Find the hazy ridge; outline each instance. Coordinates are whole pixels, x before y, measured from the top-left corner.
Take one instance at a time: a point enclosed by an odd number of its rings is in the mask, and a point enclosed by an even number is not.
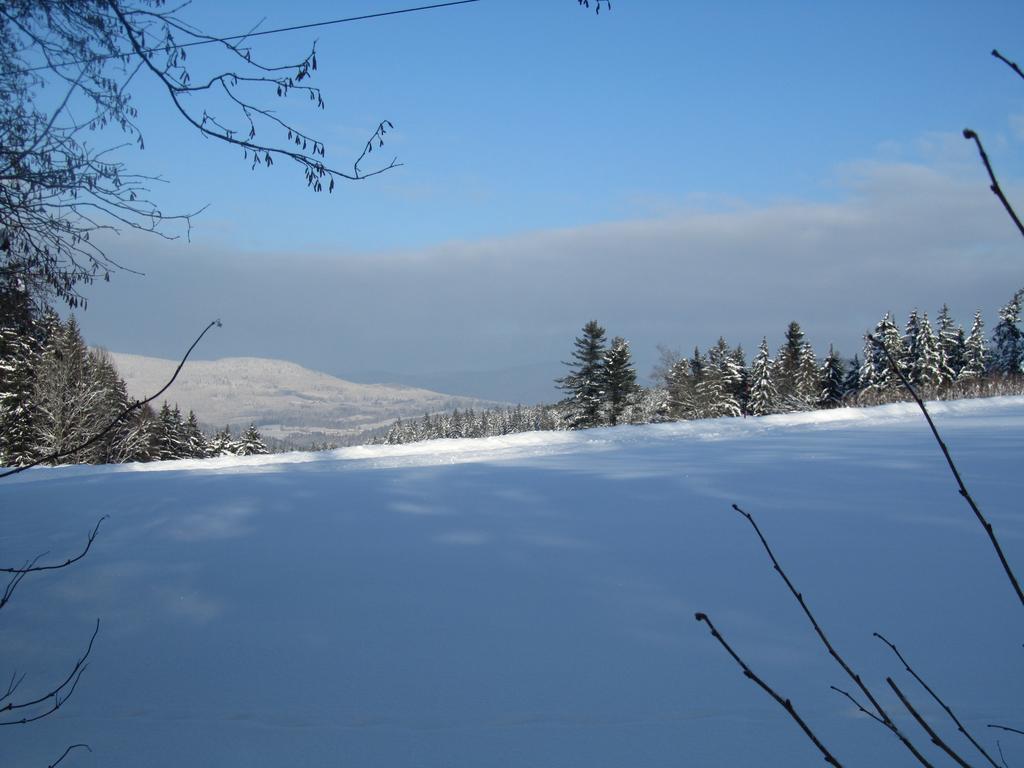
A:
[[[338,440],[388,425],[396,419],[422,416],[425,412],[486,407],[494,403],[395,384],[364,384],[347,381],[282,360],[250,357],[232,357],[211,361],[189,361],[163,398],[186,412],[193,409],[204,425],[220,427],[228,424],[237,427],[255,423],[266,435],[302,443],[314,440]],[[178,361],[121,353],[110,353],[132,397],[146,397],[159,390],[173,374]]]

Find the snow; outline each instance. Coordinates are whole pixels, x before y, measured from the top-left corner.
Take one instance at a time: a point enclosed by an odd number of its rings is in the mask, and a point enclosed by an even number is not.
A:
[[[0,733],[0,765],[47,765],[70,743],[90,743],[63,764],[78,766],[577,766],[817,766],[822,759],[780,708],[745,678],[692,614],[703,610],[754,669],[789,698],[826,744],[849,765],[915,765],[889,734],[828,688],[853,688],[817,641],[733,502],[754,513],[780,559],[832,639],[924,751],[932,749],[884,684],[890,674],[957,746],[964,744],[872,632],[884,633],[994,753],[993,722],[1020,727],[1023,615],[983,532],[960,497],[916,406],[899,406],[347,449],[327,453],[240,457],[115,466],[40,468],[0,482],[0,560],[13,563],[47,549],[57,558],[77,551],[97,518],[109,514],[89,557],[67,570],[29,577],[0,614],[0,675],[27,672],[21,691],[34,694],[68,672],[99,616],[100,634],[82,685],[55,717]],[[1024,397],[933,403],[933,414],[978,501],[995,526],[1010,559],[1024,572],[1024,526],[1019,507],[1024,439]],[[1024,741],[1008,733],[1002,740],[1009,764],[1024,760]]]

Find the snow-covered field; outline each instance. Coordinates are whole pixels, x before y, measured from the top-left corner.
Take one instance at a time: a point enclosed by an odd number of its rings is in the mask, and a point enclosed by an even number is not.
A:
[[[947,725],[871,631],[885,633],[995,752],[991,722],[1024,727],[1024,617],[982,531],[959,496],[920,415],[908,405],[870,409],[343,450],[335,452],[111,467],[39,469],[0,482],[0,560],[10,564],[47,548],[56,557],[77,551],[97,517],[110,514],[90,555],[71,569],[27,578],[0,616],[0,676],[27,672],[21,691],[35,694],[70,669],[98,616],[103,621],[90,666],[72,700],[48,721],[0,730],[0,766],[44,766],[71,743],[88,742],[94,753],[75,752],[62,766],[336,766],[404,768],[746,766],[818,766],[823,761],[779,707],[747,680],[692,614],[704,610],[752,667],[787,695],[845,765],[913,765],[892,736],[827,687],[852,687],[820,646],[733,502],[751,510],[834,642],[896,712],[884,678],[892,674],[937,724]],[[1024,398],[936,404],[935,416],[979,503],[994,523],[1012,562],[1024,572]],[[1024,764],[1024,737],[1002,734],[1008,763]],[[901,715],[900,722],[927,748],[917,726]]]

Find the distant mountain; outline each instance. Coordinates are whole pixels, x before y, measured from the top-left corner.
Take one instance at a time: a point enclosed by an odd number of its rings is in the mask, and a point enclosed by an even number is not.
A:
[[[528,405],[557,402],[566,395],[555,387],[554,378],[566,375],[566,365],[556,361],[522,365],[500,369],[408,374],[385,371],[369,371],[347,374],[351,379],[364,382],[385,381],[495,401]]]
[[[353,383],[282,360],[255,358],[226,358],[214,361],[189,361],[172,386],[161,399],[177,405],[186,413],[192,409],[203,424],[212,427],[231,425],[236,428],[255,423],[267,437],[287,440],[298,445],[327,441],[346,442],[359,433],[388,426],[396,419],[421,417],[425,413],[457,409],[493,407],[495,402],[451,395],[402,385]],[[173,374],[177,361],[120,353],[111,353],[121,377],[125,380],[130,395],[139,398],[147,397],[161,388]]]

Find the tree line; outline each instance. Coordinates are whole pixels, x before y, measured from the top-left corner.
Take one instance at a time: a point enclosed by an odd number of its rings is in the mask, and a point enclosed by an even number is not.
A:
[[[24,294],[6,292],[0,316],[0,466],[25,466],[43,457],[63,453],[89,441],[119,416],[132,402],[108,352],[87,348],[74,315],[63,321],[50,311],[37,318]],[[228,427],[211,436],[204,434],[194,411],[184,417],[179,408],[164,402],[158,411],[147,405],[119,422],[100,439],[64,458],[65,462],[99,464],[268,453],[267,447],[254,424],[235,438]]]
[[[791,322],[774,357],[764,336],[750,364],[741,346],[732,347],[723,337],[703,351],[697,346],[690,357],[663,347],[652,387],[639,386],[628,342],[620,336],[607,340],[606,331],[597,321],[589,321],[574,340],[568,374],[555,382],[567,395],[555,404],[425,416],[420,421],[396,422],[380,442],[401,443],[427,439],[492,436],[535,430],[561,430],[690,419],[753,416],[842,407],[875,405],[911,399],[891,361],[925,399],[969,398],[1024,393],[1024,333],[1020,328],[1024,288],[1000,308],[990,341],[986,336],[981,311],[975,313],[969,332],[953,320],[947,305],[939,309],[934,326],[926,312],[911,311],[902,331],[888,312],[865,337],[862,353],[845,359],[833,346],[820,358],[797,322]]]

